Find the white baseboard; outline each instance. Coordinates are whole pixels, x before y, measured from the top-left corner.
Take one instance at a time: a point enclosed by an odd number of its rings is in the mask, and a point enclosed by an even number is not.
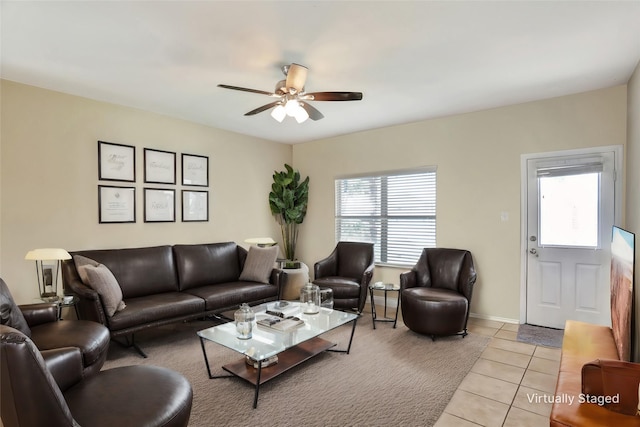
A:
[[[514,324],[520,324],[519,320],[515,319],[507,318],[496,316],[475,313],[471,312],[469,315],[469,317],[487,320],[498,321],[498,322]],[[391,297],[387,296],[387,308],[394,310],[397,306],[398,301],[397,297]],[[382,307],[384,306],[384,296],[380,296],[374,295],[374,302],[377,306]],[[370,298],[367,298],[367,303],[370,304]]]
[[[481,314],[473,313],[473,312],[469,314],[469,317],[487,320],[491,320],[505,323],[516,324],[520,324],[519,320],[515,319],[506,318],[495,316]]]

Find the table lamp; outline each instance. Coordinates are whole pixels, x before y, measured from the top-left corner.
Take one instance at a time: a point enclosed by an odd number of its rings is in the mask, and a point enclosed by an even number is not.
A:
[[[55,301],[59,298],[57,291],[58,276],[60,275],[61,260],[71,259],[71,255],[66,250],[58,248],[42,248],[29,251],[25,256],[25,260],[31,260],[36,261],[36,271],[40,296],[43,300],[50,301]]]

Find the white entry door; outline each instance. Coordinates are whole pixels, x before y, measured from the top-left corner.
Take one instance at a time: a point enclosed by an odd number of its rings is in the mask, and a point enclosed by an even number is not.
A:
[[[610,326],[610,248],[612,227],[615,219],[615,180],[616,150],[575,155],[549,156],[527,159],[527,169],[526,298],[526,323],[562,329],[568,319]]]

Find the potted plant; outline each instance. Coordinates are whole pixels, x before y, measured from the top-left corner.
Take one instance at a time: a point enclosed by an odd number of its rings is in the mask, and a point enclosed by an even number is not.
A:
[[[303,221],[306,214],[308,201],[309,177],[301,182],[299,171],[295,170],[289,165],[285,164],[286,171],[274,172],[273,177],[272,190],[269,194],[269,202],[271,211],[281,228],[284,250],[284,254],[288,262],[286,263],[285,268],[300,268],[295,262],[295,254],[298,235],[298,227]]]

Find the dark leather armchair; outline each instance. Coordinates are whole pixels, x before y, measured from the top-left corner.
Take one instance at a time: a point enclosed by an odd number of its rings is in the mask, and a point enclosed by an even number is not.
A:
[[[40,352],[29,338],[18,330],[0,324],[0,413],[4,427],[75,426],[109,427],[116,426],[186,426],[190,417],[192,401],[192,390],[188,381],[181,375],[165,368],[144,365],[121,367],[103,371],[89,377],[83,377],[82,355],[78,348],[67,347]],[[43,359],[43,353],[48,355],[47,362]]]
[[[79,349],[82,357],[83,369],[83,376],[91,375],[100,371],[106,359],[110,340],[109,330],[102,325],[93,321],[75,320],[58,321],[58,309],[55,303],[16,305],[10,292],[4,280],[0,278],[0,323],[19,330],[33,341],[38,349],[42,351],[66,347],[74,347]]]
[[[350,242],[338,242],[337,246],[329,256],[314,264],[314,279],[313,283],[322,288],[331,288],[333,292],[334,308],[353,309],[362,312],[366,299],[368,287],[373,275],[374,267],[374,245],[370,243]]]
[[[431,336],[434,341],[436,336],[457,335],[467,336],[467,324],[473,288],[477,278],[471,253],[466,250],[442,248],[425,248],[416,264],[411,271],[400,274],[401,311],[405,325],[414,332]]]

